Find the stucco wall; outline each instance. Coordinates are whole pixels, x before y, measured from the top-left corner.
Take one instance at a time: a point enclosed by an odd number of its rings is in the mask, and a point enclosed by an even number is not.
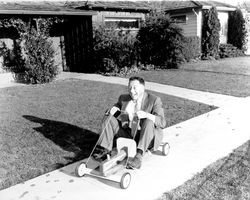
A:
[[[225,44],[227,43],[228,27],[228,20],[229,16],[228,12],[226,12],[218,11],[218,17],[220,21],[221,26],[220,35],[220,43]]]

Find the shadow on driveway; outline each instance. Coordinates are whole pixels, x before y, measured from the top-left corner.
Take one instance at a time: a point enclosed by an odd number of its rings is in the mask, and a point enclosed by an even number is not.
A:
[[[73,162],[84,159],[84,158],[88,157],[91,151],[97,140],[99,135],[89,130],[81,128],[77,126],[63,122],[50,120],[28,115],[24,115],[23,117],[28,120],[33,122],[38,123],[42,126],[33,128],[33,129],[42,134],[47,138],[51,140],[57,145],[59,146],[66,151],[72,152],[76,155],[75,156],[74,158],[65,158],[67,159],[71,162]],[[58,166],[56,167],[60,167],[62,166]]]

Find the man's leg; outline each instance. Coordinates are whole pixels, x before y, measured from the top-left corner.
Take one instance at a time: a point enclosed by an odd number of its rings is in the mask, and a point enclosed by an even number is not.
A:
[[[145,152],[149,147],[154,138],[154,124],[151,120],[147,119],[145,119],[142,124],[141,127],[140,133],[137,134],[139,134],[136,138],[138,144],[137,147],[137,153],[135,157],[128,162],[128,166],[132,168],[137,168],[138,170],[141,166],[142,160],[143,155]]]
[[[126,137],[126,138],[130,137],[129,133],[130,132],[125,129],[123,129],[121,125],[115,117],[111,115],[107,116],[105,116],[102,123],[102,131],[100,136],[96,147],[93,153],[93,157],[95,160],[102,161],[106,159],[107,158],[107,154],[111,154],[112,155],[112,149],[115,144],[116,146],[116,139],[119,137]],[[113,151],[114,154],[116,152],[114,151]]]
[[[106,117],[105,115],[103,122],[102,123],[102,133],[100,136],[98,144],[99,145],[109,150],[110,152],[112,149],[114,143],[115,145],[115,140],[120,137],[131,138],[130,130],[122,128],[120,123],[118,121],[114,116],[110,116]]]
[[[105,116],[102,123],[102,131],[100,137],[99,135],[98,145],[102,146],[102,147],[111,151],[113,146],[113,141],[114,137],[118,132],[120,128],[118,121],[114,116],[110,115],[109,116]]]
[[[155,127],[153,121],[148,119],[145,119],[141,126],[141,130],[140,131],[138,144],[137,149],[141,150],[142,154],[143,155],[149,147],[152,142],[154,138],[154,131]]]

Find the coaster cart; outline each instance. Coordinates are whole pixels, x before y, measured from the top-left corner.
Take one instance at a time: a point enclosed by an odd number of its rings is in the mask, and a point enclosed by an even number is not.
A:
[[[96,145],[95,146],[90,155],[85,162],[83,161],[79,163],[75,169],[75,173],[79,178],[86,175],[95,177],[119,183],[121,189],[126,189],[129,187],[131,180],[131,174],[126,170],[127,164],[129,158],[133,158],[136,154],[136,143],[134,139],[122,138],[117,138],[117,154],[115,155],[107,156],[107,159],[101,162],[97,162],[91,157]],[[170,147],[168,143],[163,143],[159,149],[162,153],[162,155],[167,155],[169,151]],[[139,120],[132,124],[132,132],[136,132],[139,124]]]
[[[131,181],[131,175],[128,171],[124,172],[124,171],[128,158],[133,157],[135,156],[136,152],[136,144],[134,140],[125,138],[118,138],[117,141],[117,154],[111,157],[107,156],[107,159],[102,162],[99,163],[91,158],[86,163],[82,162],[76,167],[75,172],[77,176],[81,177],[85,175],[95,176],[96,177],[120,183],[120,187],[123,189],[129,188],[128,187]],[[122,175],[117,177],[116,175],[118,172],[122,172]],[[89,166],[86,164],[89,163]]]

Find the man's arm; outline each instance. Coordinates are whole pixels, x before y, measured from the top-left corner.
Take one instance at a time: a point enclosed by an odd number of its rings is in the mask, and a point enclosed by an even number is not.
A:
[[[152,114],[153,115],[155,116],[155,122],[154,122],[156,127],[163,128],[165,128],[166,124],[165,115],[164,116],[164,111],[161,99],[158,97],[157,97],[154,104]]]
[[[141,119],[146,118],[152,120],[157,128],[165,128],[166,124],[166,122],[164,114],[164,110],[163,108],[161,99],[158,96],[155,100],[151,113],[150,113],[143,111],[138,111],[137,114],[138,118]]]
[[[112,107],[106,111],[106,115],[107,114],[115,115],[116,112],[121,110],[122,105],[121,100],[121,95],[118,99],[118,102],[117,103],[112,106],[114,107]]]

